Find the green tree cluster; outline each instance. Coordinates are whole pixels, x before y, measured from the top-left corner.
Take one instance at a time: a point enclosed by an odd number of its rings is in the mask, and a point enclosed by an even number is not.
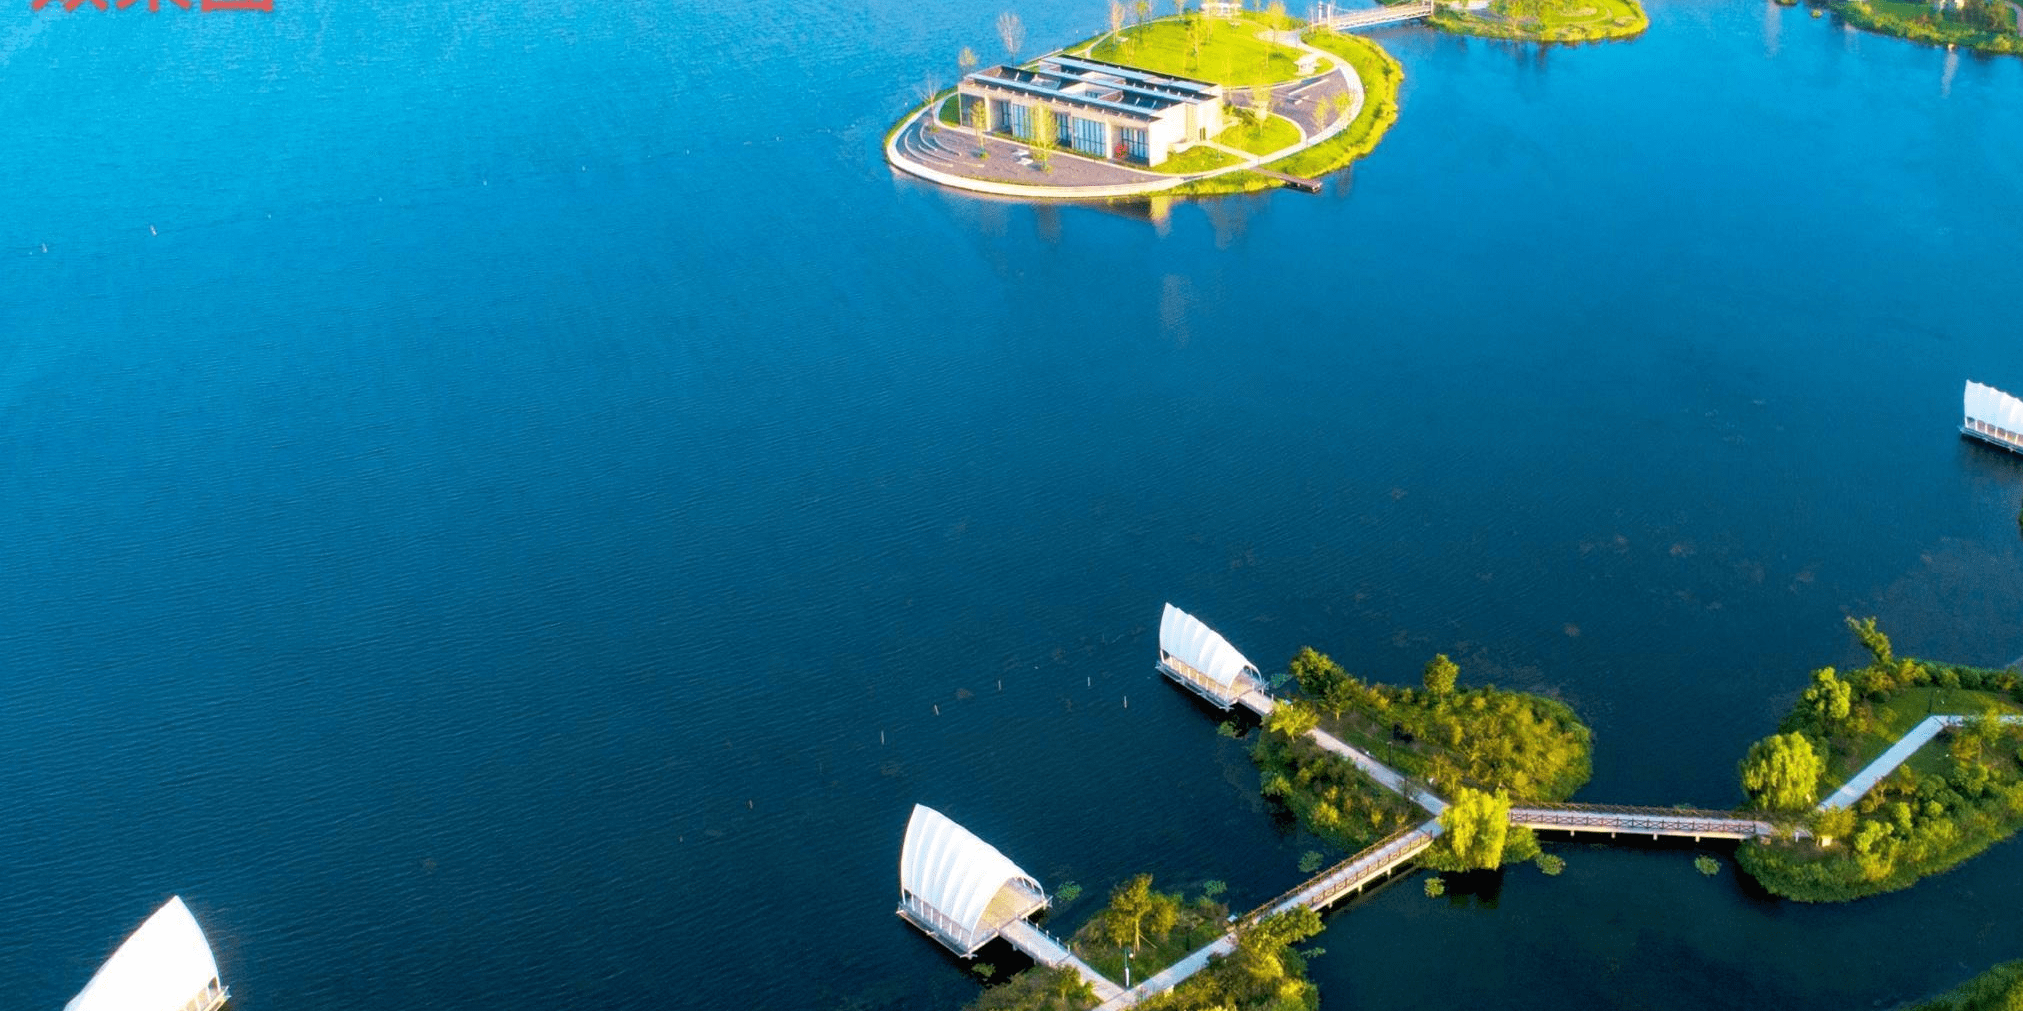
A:
[[[987,988],[974,1000],[965,1006],[965,1011],[1086,1011],[1098,1003],[1093,987],[1074,969],[1037,965],[1017,974],[1003,984]]]
[[[1419,810],[1370,779],[1345,758],[1322,749],[1310,739],[1269,733],[1260,736],[1251,753],[1260,772],[1261,790],[1267,799],[1290,810],[1307,829],[1345,851],[1353,852],[1411,823]]]
[[[1301,907],[1238,929],[1235,949],[1226,957],[1212,959],[1207,967],[1186,982],[1139,1005],[1149,1011],[1317,1011],[1319,1004],[1318,990],[1306,978],[1307,956],[1292,947],[1320,932],[1322,925],[1319,915],[1309,908]]]
[[[1459,667],[1444,655],[1435,657],[1424,670],[1422,688],[1401,688],[1359,681],[1327,656],[1306,647],[1289,664],[1289,672],[1327,731],[1361,746],[1408,774],[1431,780],[1441,792],[1463,785],[1489,790],[1507,789],[1515,800],[1556,801],[1571,795],[1590,775],[1590,733],[1564,704],[1539,696],[1499,690],[1492,686],[1463,689],[1458,686]]]
[[[1128,946],[1134,949],[1142,947],[1148,933],[1156,939],[1163,940],[1169,936],[1177,921],[1181,903],[1178,896],[1153,891],[1151,874],[1139,874],[1112,890],[1109,905],[1102,915],[1103,932],[1115,944]]]
[[[1151,874],[1139,874],[1119,884],[1110,892],[1108,904],[1089,919],[1073,936],[1071,946],[1090,965],[1109,978],[1122,982],[1129,952],[1133,979],[1144,979],[1225,932],[1228,907],[1218,899],[1226,884],[1211,881],[1204,884],[1201,896],[1190,901],[1180,893],[1157,891]]]
[[[1511,799],[1507,791],[1487,792],[1464,787],[1457,792],[1439,816],[1442,833],[1421,858],[1424,864],[1438,870],[1453,872],[1499,869],[1505,862],[1532,859],[1541,853],[1531,830],[1510,825]]]

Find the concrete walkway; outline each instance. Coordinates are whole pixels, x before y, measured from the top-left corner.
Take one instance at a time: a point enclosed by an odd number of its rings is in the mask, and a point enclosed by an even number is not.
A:
[[[1006,925],[1000,932],[1001,937],[1037,962],[1053,967],[1070,966],[1091,985],[1099,1001],[1111,1001],[1124,993],[1122,987],[1103,976],[1070,951],[1059,941],[1025,919],[1017,919]]]
[[[1946,728],[1964,725],[1971,717],[1961,715],[1937,714],[1926,718],[1837,790],[1819,803],[1817,809],[1822,811],[1850,806]],[[2012,715],[2000,717],[2003,723],[2023,723],[2023,716]]]

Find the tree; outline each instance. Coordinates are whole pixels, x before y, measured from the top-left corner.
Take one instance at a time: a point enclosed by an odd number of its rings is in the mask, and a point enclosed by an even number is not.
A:
[[[984,144],[984,140],[988,132],[989,116],[987,102],[980,98],[972,102],[969,109],[969,120],[976,137],[978,147],[977,154],[980,159],[988,159],[988,151]]]
[[[1348,676],[1341,666],[1326,655],[1317,652],[1310,647],[1303,647],[1288,666],[1288,671],[1303,692],[1312,699],[1324,698],[1335,684],[1349,680]]]
[[[1267,84],[1256,84],[1249,87],[1250,112],[1253,117],[1253,128],[1257,136],[1262,136],[1265,125],[1269,118],[1272,93],[1271,87]]]
[[[1812,677],[1812,685],[1802,695],[1803,704],[1816,715],[1823,730],[1831,730],[1848,721],[1851,711],[1853,686],[1848,682],[1839,679],[1831,666],[1814,671]]]
[[[1800,733],[1771,735],[1753,745],[1740,765],[1741,779],[1754,807],[1772,810],[1799,810],[1810,806],[1816,798],[1817,781],[1825,768],[1825,761],[1815,750],[1810,740]]]
[[[1009,61],[1014,62],[1025,41],[1025,29],[1021,19],[1014,13],[1008,11],[1000,14],[996,22],[996,29],[1007,53]]]
[[[1031,135],[1027,139],[1034,161],[1046,172],[1051,172],[1051,157],[1057,147],[1058,121],[1048,105],[1036,103],[1029,122]]]
[[[1177,921],[1179,909],[1178,899],[1174,896],[1153,891],[1151,874],[1140,874],[1112,890],[1109,906],[1104,913],[1104,933],[1117,945],[1130,945],[1134,950],[1142,946],[1146,933],[1162,940],[1168,935]]]
[[[1112,44],[1122,41],[1118,38],[1126,17],[1126,9],[1121,0],[1111,0],[1108,12],[1108,19]]]
[[[1446,696],[1454,691],[1458,677],[1458,665],[1454,664],[1445,654],[1436,654],[1436,657],[1424,667],[1423,682],[1426,690],[1437,696]]]
[[[1174,16],[1177,18],[1183,18],[1185,14],[1185,8],[1186,0],[1172,0],[1172,4],[1174,9]]]
[[[965,46],[960,51],[958,57],[958,64],[961,76],[966,77],[977,68],[980,62],[979,58],[971,47]]]
[[[1317,726],[1318,719],[1311,705],[1297,700],[1280,700],[1265,721],[1267,731],[1281,734],[1289,739],[1300,739]]]
[[[1078,1008],[1094,1005],[1097,1000],[1093,985],[1078,972],[1071,968],[1063,967],[1058,970],[1048,991],[1062,1007]]]
[[[1149,0],[1136,0],[1134,7],[1134,11],[1138,25],[1141,29],[1150,13],[1151,7]]]
[[[940,109],[936,99],[941,90],[938,78],[929,72],[918,86],[919,93],[927,112],[923,122],[925,130],[930,131],[938,129],[940,122]]]
[[[1870,651],[1878,668],[1890,669],[1894,667],[1893,650],[1888,636],[1876,629],[1876,618],[1872,616],[1858,621],[1850,616],[1845,621],[1866,649]]]
[[[1428,864],[1442,870],[1459,871],[1497,868],[1501,866],[1510,832],[1509,815],[1511,804],[1508,792],[1500,790],[1493,794],[1462,786],[1449,806],[1438,816],[1443,832],[1435,847],[1439,852],[1428,859]]]

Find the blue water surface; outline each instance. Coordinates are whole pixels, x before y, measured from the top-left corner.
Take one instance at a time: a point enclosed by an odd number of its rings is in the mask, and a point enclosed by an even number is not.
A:
[[[977,992],[966,968],[892,916],[900,832],[915,801],[944,809],[1048,882],[1087,887],[1052,923],[1071,930],[1112,883],[1144,869],[1175,886],[1225,879],[1239,907],[1286,888],[1311,841],[1263,809],[1243,746],[1150,671],[1161,602],[1199,613],[1268,669],[1312,643],[1367,677],[1408,681],[1436,650],[1456,656],[1466,679],[1559,694],[1596,728],[1596,775],[1581,800],[1733,804],[1735,759],[1787,708],[1812,666],[1858,662],[1843,616],[1877,614],[1902,652],[1999,666],[2023,655],[2022,462],[1956,436],[1964,379],[2022,390],[2023,65],[1868,36],[1758,0],[1658,0],[1635,42],[1541,49],[1392,28],[1378,35],[1407,67],[1401,120],[1376,153],[1326,190],[1143,208],[1044,207],[973,200],[892,175],[878,145],[925,76],[950,81],[961,45],[996,59],[995,7],[967,2],[737,5],[276,0],[272,15],[8,4],[0,19],[0,784],[0,990],[22,1007],[57,1008],[149,910],[180,892],[205,924],[239,1009],[953,1007]],[[1333,916],[1314,969],[1329,1008],[1887,1007],[2023,953],[2023,848],[2012,842],[1906,893],[1830,908],[1785,903],[1691,869],[1691,849],[1567,846],[1564,877],[1512,870],[1497,893],[1437,901],[1394,887]],[[1067,43],[1100,23],[1089,4],[1040,0],[1020,6],[1034,47]]]

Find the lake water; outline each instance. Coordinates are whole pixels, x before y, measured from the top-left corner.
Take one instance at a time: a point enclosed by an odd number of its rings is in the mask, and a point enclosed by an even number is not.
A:
[[[273,15],[9,4],[0,32],[0,844],[0,990],[22,1007],[57,1008],[155,904],[180,892],[205,924],[243,1011],[361,1008],[934,1008],[975,994],[964,967],[893,916],[900,831],[913,802],[940,807],[1046,880],[1090,889],[1052,921],[1072,930],[1112,883],[1143,869],[1176,886],[1224,878],[1238,907],[1290,886],[1310,841],[1268,817],[1240,743],[1151,671],[1161,602],[1196,612],[1269,668],[1312,643],[1367,677],[1409,681],[1435,650],[1455,655],[1466,679],[1560,694],[1595,728],[1595,776],[1580,800],[1730,805],[1736,762],[1820,664],[1858,662],[1843,616],[1876,613],[1902,652],[1998,666],[2023,655],[2022,461],[1957,438],[1963,380],[2023,390],[2017,269],[2023,208],[2023,66],[1863,35],[1757,0],[1660,1],[1634,43],[1542,50],[1395,28],[1380,35],[1408,69],[1402,119],[1375,155],[1317,197],[1284,192],[1146,212],[980,202],[892,176],[877,147],[928,66],[949,81],[960,45],[995,54],[994,6],[963,2],[735,5],[276,0]],[[1495,895],[1429,900],[1409,881],[1332,915],[1315,970],[1328,1008],[1865,1007],[1932,992],[2023,949],[2023,845],[2012,842],[1906,893],[1827,908],[1780,902],[1691,868],[1691,849],[1563,846],[1564,876],[1514,869]],[[1100,24],[1096,5],[1040,0],[1020,6],[1035,46],[1063,43]]]

